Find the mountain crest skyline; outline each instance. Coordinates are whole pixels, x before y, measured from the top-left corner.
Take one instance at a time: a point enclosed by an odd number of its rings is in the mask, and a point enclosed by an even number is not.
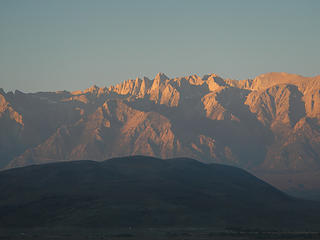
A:
[[[280,72],[274,72],[259,75],[253,79],[239,80],[225,79],[213,73],[200,77],[196,75],[171,78],[160,72],[152,80],[146,77],[130,79],[108,87],[99,87],[94,85],[84,90],[28,93],[19,91],[11,92],[0,91],[0,120],[1,126],[0,146],[1,168],[8,168],[50,162],[81,159],[100,160],[127,155],[144,155],[164,158],[179,157],[190,157],[208,163],[215,162],[238,166],[255,172],[281,189],[298,188],[303,184],[304,188],[320,188],[317,184],[320,170],[320,75],[313,77],[304,77],[299,75]],[[288,172],[287,179],[279,181],[274,178],[275,172]],[[318,179],[310,184],[304,174]],[[296,176],[297,171],[303,175]]]

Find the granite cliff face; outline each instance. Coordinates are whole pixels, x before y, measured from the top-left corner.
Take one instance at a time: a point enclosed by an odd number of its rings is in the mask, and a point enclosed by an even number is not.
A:
[[[103,160],[113,157],[141,154],[165,158],[188,156],[208,163],[217,162],[243,167],[284,190],[305,191],[320,188],[320,171],[320,76],[308,77],[285,73],[267,73],[253,79],[237,81],[222,78],[214,74],[206,75],[202,78],[196,75],[177,78],[170,78],[160,72],[153,80],[147,78],[131,80],[106,88],[92,87],[83,91],[67,92],[43,92],[27,94],[18,91],[6,93],[0,89],[0,167],[6,168],[51,162],[86,159]]]

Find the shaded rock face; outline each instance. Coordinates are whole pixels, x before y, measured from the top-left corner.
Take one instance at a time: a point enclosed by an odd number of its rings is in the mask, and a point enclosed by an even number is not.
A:
[[[239,166],[259,174],[277,171],[289,173],[315,171],[320,168],[320,77],[303,77],[298,75],[285,73],[270,73],[261,75],[253,79],[239,81],[221,78],[215,74],[206,75],[202,78],[196,75],[176,78],[170,78],[160,72],[153,80],[146,78],[131,80],[106,88],[92,87],[83,91],[67,92],[43,92],[27,94],[17,91],[15,93],[0,91],[0,167],[15,167],[49,162],[87,159],[98,160],[128,155],[140,154],[165,158],[187,156],[209,163],[216,162]]]
[[[189,158],[176,158],[164,160],[145,156],[132,156],[97,162],[88,160],[46,164],[0,171],[0,228],[51,227],[73,227],[91,228],[132,227],[144,228],[151,227],[206,227],[223,230],[230,226],[241,228],[256,229],[267,229],[303,231],[307,230],[319,230],[319,219],[320,205],[316,202],[294,199],[245,171],[239,168],[218,164],[204,164]],[[205,144],[211,141],[201,137],[200,142]]]

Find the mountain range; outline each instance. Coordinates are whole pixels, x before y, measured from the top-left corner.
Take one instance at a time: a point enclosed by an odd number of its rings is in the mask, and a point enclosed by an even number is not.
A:
[[[68,91],[24,93],[19,91],[7,92],[0,89],[0,167],[4,169],[51,162],[89,159],[101,161],[109,158],[136,155],[144,155],[158,157],[165,159],[176,157],[190,157],[205,163],[222,163],[243,168],[281,189],[292,194],[320,199],[320,76],[308,77],[285,73],[265,73],[253,79],[241,80],[224,79],[215,74],[209,74],[202,77],[194,75],[184,77],[170,78],[160,72],[154,79],[140,78],[125,81],[114,86],[100,88],[95,85],[83,91]]]

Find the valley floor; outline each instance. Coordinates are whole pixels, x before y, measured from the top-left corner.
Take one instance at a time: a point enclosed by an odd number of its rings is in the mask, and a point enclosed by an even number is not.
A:
[[[266,239],[271,240],[290,239],[294,240],[307,239],[320,239],[320,232],[297,232],[275,231],[270,231],[252,230],[248,231],[240,230],[235,230],[219,231],[215,229],[205,228],[151,228],[135,229],[131,228],[121,229],[62,229],[37,228],[33,229],[0,229],[0,239],[11,240],[41,240],[99,240],[165,240],[169,239],[176,240],[207,240],[212,239],[225,240]]]

